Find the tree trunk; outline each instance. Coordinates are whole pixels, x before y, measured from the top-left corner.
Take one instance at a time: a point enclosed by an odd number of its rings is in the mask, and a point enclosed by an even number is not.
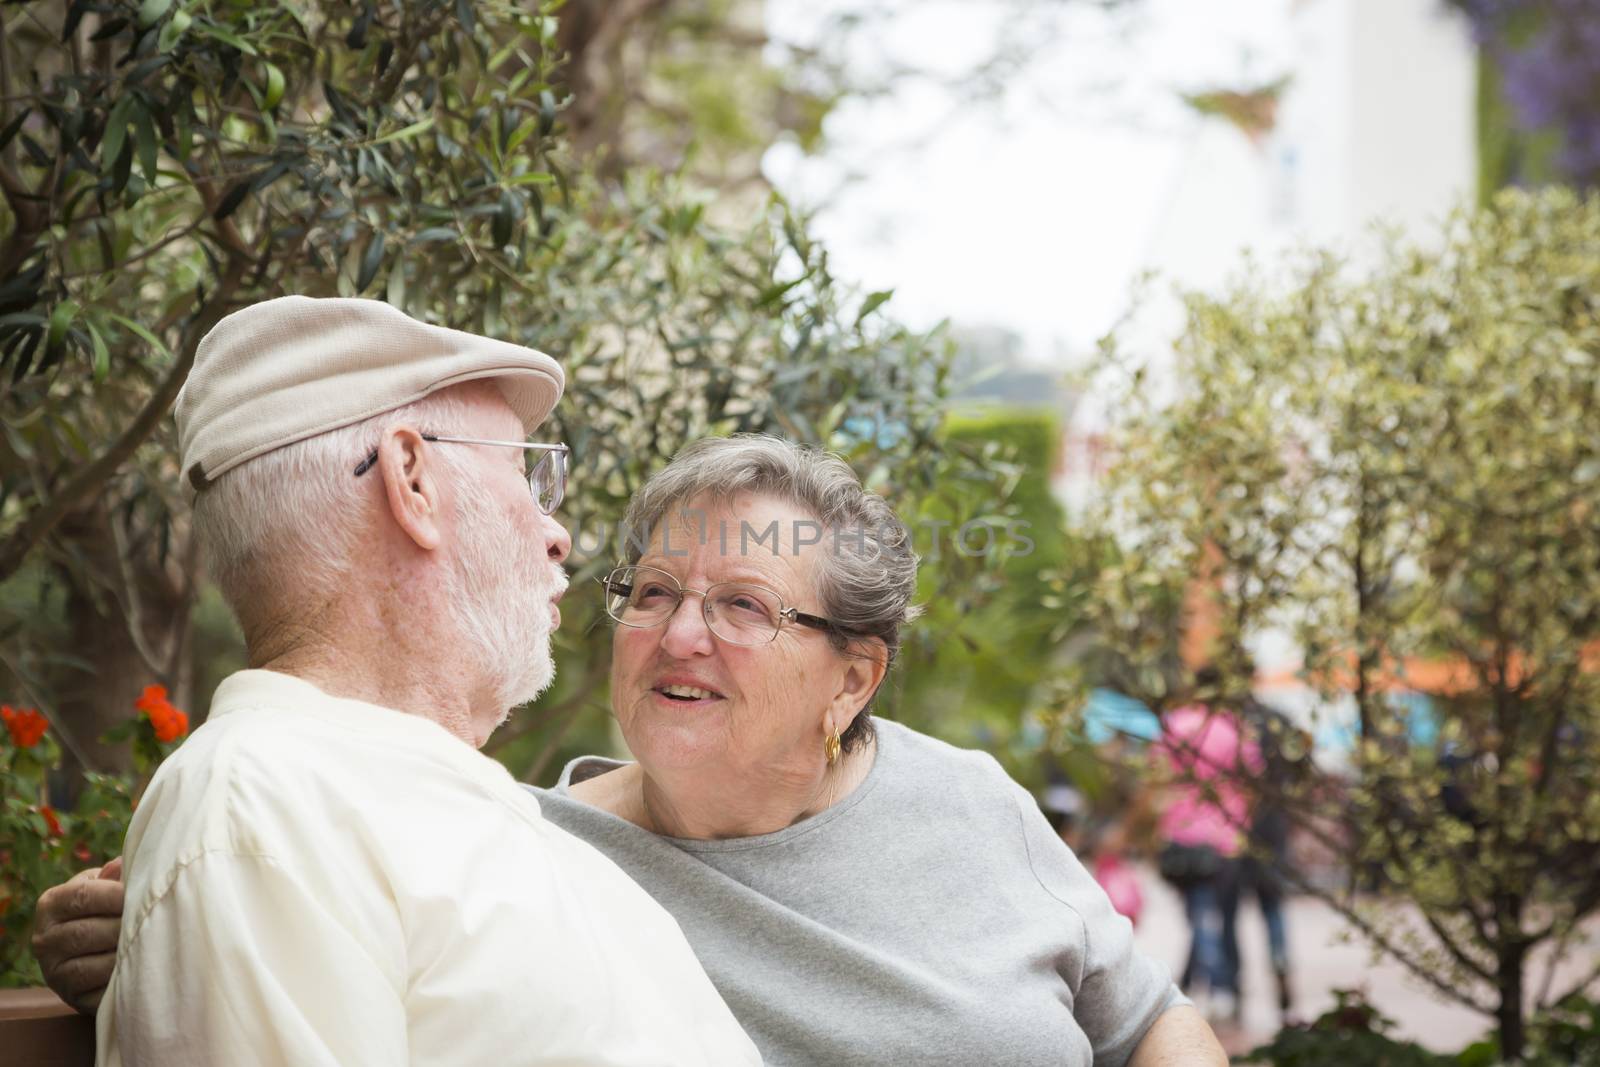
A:
[[[1498,954],[1497,985],[1500,999],[1497,1013],[1501,1058],[1508,1063],[1520,1062],[1525,1044],[1524,995],[1524,970],[1526,947],[1520,943],[1501,947]]]
[[[192,582],[173,580],[177,561],[156,559],[156,553],[131,549],[126,557],[104,500],[66,517],[56,531],[58,542],[71,546],[72,566],[58,566],[58,577],[68,589],[65,612],[70,654],[91,664],[90,670],[68,665],[54,675],[57,710],[73,744],[64,747],[65,801],[74,802],[84,771],[119,772],[132,769],[128,744],[103,744],[101,736],[137,715],[134,702],[147,684],[164,684],[181,707],[190,673],[186,666]],[[141,640],[136,642],[128,611],[134,610]]]

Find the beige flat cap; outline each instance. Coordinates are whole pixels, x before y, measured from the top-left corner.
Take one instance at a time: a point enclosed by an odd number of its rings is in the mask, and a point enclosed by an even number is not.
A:
[[[200,342],[192,369],[175,406],[182,471],[192,491],[198,491],[230,469],[270,451],[411,403],[440,389],[472,380],[493,379],[530,434],[549,414],[564,390],[564,372],[550,356],[529,348],[418,321],[380,300],[287,296],[249,306],[222,319]]]

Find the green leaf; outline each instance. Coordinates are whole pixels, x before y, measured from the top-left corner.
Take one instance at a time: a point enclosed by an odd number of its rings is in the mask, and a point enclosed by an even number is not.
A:
[[[432,128],[435,122],[434,116],[430,116],[424,119],[397,130],[392,131],[375,139],[371,143],[375,146],[413,137]]]
[[[81,310],[76,302],[69,299],[59,302],[52,311],[49,322],[46,345],[48,351],[57,351],[64,341],[67,331]]]
[[[172,353],[162,341],[146,327],[136,321],[115,313],[109,313],[109,318],[131,331],[162,355],[168,358],[172,358]]]
[[[154,120],[146,109],[141,106],[134,121],[137,147],[140,164],[147,181],[153,186],[156,180],[158,164],[158,143]]]
[[[208,19],[203,19],[194,27],[199,31],[230,46],[247,55],[254,56],[258,54],[257,50],[250,42]]]
[[[403,260],[398,258],[391,267],[387,279],[385,299],[390,305],[404,310],[407,284]]]
[[[758,307],[767,308],[780,303],[785,294],[786,294],[806,279],[802,277],[787,282],[774,284],[764,289],[758,297],[756,303]]]
[[[264,65],[266,80],[262,100],[262,109],[269,111],[274,109],[283,98],[286,86],[284,73],[279,67],[267,61]]]
[[[162,28],[158,40],[158,51],[165,53],[171,51],[176,45],[181,37],[189,28],[192,22],[192,16],[185,11],[179,10],[173,16]]]
[[[508,186],[518,186],[530,184],[546,185],[554,183],[555,179],[550,173],[541,171],[534,171],[514,176],[506,180],[502,183]]]
[[[152,26],[164,16],[172,6],[173,0],[143,0],[137,17],[139,26],[145,28]]]
[[[356,283],[357,293],[364,292],[374,280],[381,265],[385,246],[385,236],[380,230],[373,234],[363,255]]]
[[[431,227],[418,232],[411,240],[411,244],[421,244],[440,241],[453,241],[459,239],[460,233],[453,227]]]
[[[236,183],[225,192],[213,214],[214,219],[220,220],[229,216],[241,205],[251,189],[252,180],[243,180]]]
[[[108,115],[100,149],[101,166],[103,170],[115,164],[121,153],[127,132],[131,110],[137,101],[137,95],[133,93],[125,93],[116,101]]]
[[[889,300],[893,295],[894,289],[875,291],[870,293],[863,302],[855,321],[858,326],[867,317]]]
[[[91,341],[92,353],[92,372],[94,380],[98,383],[103,381],[108,377],[110,366],[109,349],[102,335],[92,319],[86,322]]]
[[[129,18],[119,16],[105,21],[90,35],[89,40],[93,42],[98,42],[115,36],[129,25]]]
[[[31,108],[25,107],[0,131],[0,150],[11,142],[31,112]]]

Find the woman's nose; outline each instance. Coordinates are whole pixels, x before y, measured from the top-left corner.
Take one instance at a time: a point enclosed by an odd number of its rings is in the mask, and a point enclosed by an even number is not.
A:
[[[714,650],[714,640],[705,617],[703,602],[699,594],[686,593],[666,622],[662,642],[662,649],[676,658],[688,658],[695,655],[705,655]]]

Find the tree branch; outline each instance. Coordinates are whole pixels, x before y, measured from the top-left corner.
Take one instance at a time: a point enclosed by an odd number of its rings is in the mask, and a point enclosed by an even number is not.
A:
[[[1590,986],[1600,980],[1600,964],[1597,964],[1588,974],[1553,1000],[1548,1002],[1545,1006],[1557,1004],[1570,997],[1580,994]]]
[[[16,572],[29,554],[68,512],[85,501],[104,484],[157,428],[186,380],[201,338],[224,314],[242,277],[244,262],[234,258],[220,280],[217,288],[192,318],[176,362],[137,415],[116,440],[93,461],[73,474],[62,488],[41,504],[0,547],[0,583]]]
[[[1324,901],[1378,948],[1401,964],[1416,977],[1431,986],[1446,998],[1492,1018],[1496,1016],[1496,1008],[1482,1004],[1465,992],[1455,987],[1419,961],[1413,959],[1400,945],[1361,916],[1352,906],[1344,904],[1331,893],[1315,885],[1289,867],[1283,870],[1293,883],[1303,891]]]
[[[1453,959],[1464,968],[1487,982],[1494,983],[1496,979],[1492,971],[1467,955],[1463,949],[1455,942],[1454,936],[1447,932],[1440,922],[1425,908],[1419,906],[1419,910],[1431,931]]]

